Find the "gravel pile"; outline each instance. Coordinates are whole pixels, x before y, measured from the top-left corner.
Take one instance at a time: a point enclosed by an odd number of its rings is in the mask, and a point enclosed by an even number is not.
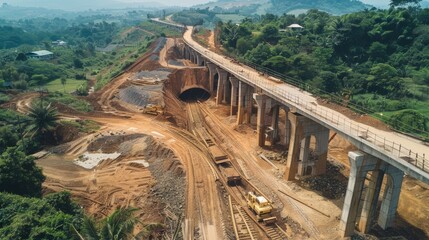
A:
[[[162,96],[160,93],[162,92],[162,85],[151,85],[139,86],[131,85],[131,86],[124,88],[119,91],[119,99],[123,101],[136,106],[143,107],[147,106],[148,104],[163,105]]]
[[[168,79],[168,75],[172,72],[169,70],[168,70],[160,68],[160,69],[153,71],[141,71],[135,74],[132,78],[133,80],[150,79],[155,79],[160,81]]]
[[[185,207],[186,180],[184,171],[180,161],[176,158],[171,150],[158,143],[151,137],[146,139],[147,147],[145,151],[145,158],[149,164],[149,169],[156,181],[155,185],[151,188],[151,195],[159,199],[161,203],[177,217],[183,215]],[[174,221],[166,221],[167,229],[174,229],[176,222]]]
[[[180,66],[184,66],[183,62],[178,61],[174,60],[169,60],[168,63],[169,65]]]
[[[144,107],[151,102],[148,100],[150,99],[150,95],[148,92],[144,91],[144,87],[141,87],[132,85],[119,91],[119,97],[122,101],[138,106]]]
[[[167,41],[168,40],[164,37],[161,37],[157,44],[157,45],[154,50],[153,53],[160,53],[160,52],[163,48]]]
[[[345,167],[344,166],[335,162],[329,161],[328,160],[327,165],[326,174],[318,176],[306,178],[301,181],[300,184],[302,187],[311,189],[319,192],[325,197],[329,199],[338,199],[344,197],[347,189],[348,179],[341,174],[341,170]]]

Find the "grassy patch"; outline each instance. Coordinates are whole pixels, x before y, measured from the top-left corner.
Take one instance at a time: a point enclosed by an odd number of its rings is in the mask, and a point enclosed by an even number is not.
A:
[[[0,94],[0,104],[7,102],[11,99],[10,98],[8,95],[1,93]]]
[[[54,91],[70,93],[75,91],[78,87],[86,83],[88,81],[84,80],[68,79],[66,80],[66,84],[63,86],[61,83],[61,79],[57,79],[53,81],[52,81],[42,87],[46,88],[49,92],[56,92]]]
[[[86,133],[93,133],[99,130],[100,129],[100,125],[96,122],[91,120],[85,120],[73,121],[65,120],[60,122],[62,123],[60,124],[69,125],[75,127],[81,132]]]
[[[86,101],[75,96],[70,94],[58,92],[53,92],[55,93],[50,93],[45,99],[44,101],[53,102],[57,102],[65,105],[77,111],[82,112],[89,112],[93,110],[92,106]]]
[[[181,37],[182,35],[181,31],[177,29],[173,29],[167,26],[158,24],[159,23],[154,23],[149,21],[145,21],[140,24],[140,27],[150,32],[152,32],[159,35],[160,36],[164,35],[167,37]]]
[[[240,23],[243,19],[247,18],[245,16],[237,14],[216,14],[216,16],[224,22],[232,21],[232,23]]]
[[[108,65],[108,67],[104,70],[99,71],[99,73],[96,77],[95,90],[99,90],[108,83],[114,78],[121,74],[126,68],[133,64],[140,55],[145,53],[150,45],[154,39],[153,37],[147,37],[134,46],[120,47],[115,50],[112,54],[109,54],[110,58]]]

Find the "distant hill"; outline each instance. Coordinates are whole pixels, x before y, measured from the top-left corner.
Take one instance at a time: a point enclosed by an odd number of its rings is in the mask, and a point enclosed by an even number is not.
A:
[[[151,8],[156,8],[165,7],[161,4],[156,2],[134,2],[131,0],[123,1],[125,0],[75,0],[71,1],[61,0],[9,0],[1,1],[13,6],[26,7],[34,7],[50,9],[57,9],[69,11],[84,11],[90,9],[96,10],[97,9],[107,9],[130,8],[140,7]]]
[[[218,0],[220,1],[194,6],[196,8],[205,8],[209,7],[211,9],[219,8],[248,15],[255,14],[271,13],[280,15],[284,13],[298,14],[302,12],[305,12],[309,9],[318,9],[336,15],[359,11],[368,8],[372,8],[372,5],[365,4],[358,0],[267,0],[263,1],[237,0]]]

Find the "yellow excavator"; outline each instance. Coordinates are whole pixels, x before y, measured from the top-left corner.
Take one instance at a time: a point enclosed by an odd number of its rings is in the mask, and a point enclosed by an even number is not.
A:
[[[255,213],[258,221],[263,221],[266,225],[274,223],[278,220],[277,219],[276,217],[272,215],[273,209],[272,205],[271,204],[265,197],[256,195],[252,192],[251,191],[246,194],[247,206]]]

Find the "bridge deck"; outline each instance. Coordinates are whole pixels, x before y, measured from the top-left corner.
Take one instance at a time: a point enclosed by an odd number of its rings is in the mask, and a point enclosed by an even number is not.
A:
[[[340,134],[360,149],[387,162],[392,165],[402,170],[407,174],[412,176],[429,184],[429,146],[425,144],[421,141],[396,132],[388,132],[354,121],[341,113],[327,107],[318,104],[316,98],[309,93],[287,83],[276,83],[269,79],[269,76],[261,76],[258,71],[249,67],[238,64],[223,56],[213,52],[205,48],[192,39],[193,27],[188,27],[183,36],[185,43],[204,57],[248,84],[262,89],[265,94],[282,103],[294,109],[299,113]],[[161,23],[173,25],[177,27],[181,25],[165,22],[158,20]]]

